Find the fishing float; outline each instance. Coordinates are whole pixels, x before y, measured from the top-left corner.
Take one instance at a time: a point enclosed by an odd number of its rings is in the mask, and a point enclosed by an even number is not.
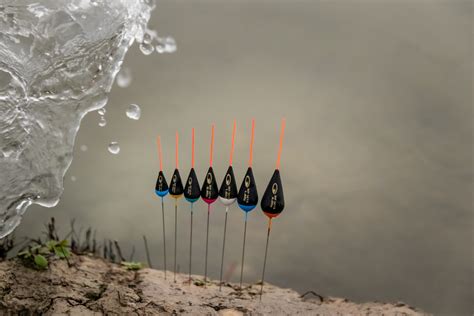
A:
[[[175,157],[176,167],[173,174],[170,185],[169,192],[171,197],[175,199],[175,224],[174,257],[174,282],[176,282],[177,260],[177,219],[178,205],[178,201],[183,195],[184,191],[179,171],[179,137],[177,132],[176,134],[176,152]]]
[[[166,242],[165,221],[164,198],[169,192],[169,188],[163,172],[162,157],[161,140],[159,136],[157,138],[158,155],[159,157],[160,170],[157,179],[155,187],[155,192],[161,199],[162,213],[163,235],[163,247],[164,269],[164,276],[166,281],[166,273],[167,269],[166,264],[167,263],[166,256]]]
[[[207,222],[206,238],[205,259],[205,275],[204,282],[207,282],[208,250],[209,226],[210,213],[211,209],[211,204],[217,200],[218,196],[218,188],[213,169],[213,157],[214,135],[214,125],[212,125],[211,134],[210,159],[210,166],[208,170],[200,192],[202,200],[208,205]]]
[[[192,278],[191,280],[192,266],[192,252],[193,230],[193,207],[194,203],[198,201],[200,196],[200,187],[198,179],[194,168],[195,164],[195,131],[193,127],[192,132],[192,156],[191,169],[187,179],[186,184],[184,190],[184,196],[187,201],[190,202],[190,233],[189,268],[189,284],[191,284]]]
[[[243,274],[245,254],[246,237],[248,213],[256,207],[258,203],[258,195],[256,183],[254,177],[252,168],[253,158],[253,149],[255,130],[255,121],[253,118],[252,123],[250,149],[248,168],[239,190],[237,197],[238,206],[245,212],[245,218],[243,240],[242,258],[241,263],[240,285],[240,289],[242,289]]]
[[[263,292],[265,271],[268,250],[269,240],[272,224],[272,219],[278,216],[283,210],[285,205],[282,182],[280,175],[280,164],[283,142],[285,127],[286,123],[285,119],[282,119],[281,126],[279,149],[277,157],[276,168],[265,191],[261,201],[261,209],[268,218],[268,222],[267,235],[264,259],[261,282],[260,299],[261,302]]]
[[[219,191],[219,199],[221,203],[225,205],[225,219],[224,226],[223,241],[221,261],[220,276],[219,291],[221,291],[222,285],[223,270],[225,249],[226,239],[226,233],[228,213],[229,208],[232,204],[236,202],[237,198],[237,187],[232,165],[233,159],[235,139],[236,126],[236,122],[234,119],[233,127],[231,147],[230,153],[229,166],[220,188]]]

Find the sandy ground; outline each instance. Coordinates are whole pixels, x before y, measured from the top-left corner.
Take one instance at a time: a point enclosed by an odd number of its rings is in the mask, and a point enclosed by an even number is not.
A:
[[[236,284],[225,284],[220,292],[216,281],[203,285],[202,276],[194,276],[194,282],[189,284],[187,275],[177,275],[177,283],[173,282],[173,274],[168,272],[168,279],[164,280],[164,272],[147,268],[136,271],[128,271],[116,264],[112,264],[101,259],[87,256],[75,256],[70,259],[71,267],[63,260],[57,260],[51,263],[48,270],[38,271],[25,267],[16,259],[0,263],[0,315],[7,315],[149,315],[326,315],[427,315],[422,312],[402,303],[391,304],[374,302],[359,304],[341,298],[323,297],[315,293],[309,293],[304,297],[290,289],[284,289],[266,284],[262,301],[258,300],[260,288],[259,284],[247,285],[241,291]]]

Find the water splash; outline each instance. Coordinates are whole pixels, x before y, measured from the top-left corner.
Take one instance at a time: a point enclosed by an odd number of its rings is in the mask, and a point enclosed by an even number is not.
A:
[[[153,2],[145,0],[116,0],[112,1],[80,0],[59,1],[55,0],[18,0],[0,2],[0,221],[0,239],[9,234],[19,224],[26,209],[32,203],[50,207],[56,205],[63,190],[63,177],[71,163],[75,137],[83,117],[89,112],[102,108],[107,103],[107,97],[127,50],[134,41],[143,42]]]
[[[120,147],[118,143],[119,142],[114,141],[112,142],[108,145],[108,151],[113,154],[118,154],[120,151]]]
[[[130,104],[127,109],[126,112],[127,117],[134,120],[139,120],[141,115],[141,110],[139,106],[135,104]]]

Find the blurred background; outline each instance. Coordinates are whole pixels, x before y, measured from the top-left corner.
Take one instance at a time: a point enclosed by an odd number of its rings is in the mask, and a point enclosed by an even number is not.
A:
[[[136,246],[136,260],[145,261],[142,234],[148,237],[154,266],[162,269],[161,206],[154,189],[158,168],[156,136],[162,136],[165,172],[169,180],[174,167],[174,133],[180,132],[180,164],[182,177],[186,178],[190,168],[191,128],[196,127],[196,169],[201,182],[208,166],[211,123],[216,123],[215,169],[219,185],[227,168],[233,118],[238,121],[234,165],[239,186],[247,166],[251,119],[256,118],[254,167],[258,188],[261,196],[274,169],[281,117],[287,117],[287,130],[283,150],[281,170],[286,197],[286,210],[274,222],[269,250],[267,281],[283,287],[291,287],[302,293],[308,290],[358,301],[402,301],[430,312],[447,315],[472,315],[472,195],[473,191],[472,130],[473,1],[263,1],[168,1],[158,2],[149,25],[161,35],[173,35],[179,44],[176,54],[144,56],[135,44],[128,54],[123,66],[131,69],[132,83],[126,90],[114,85],[107,107],[105,127],[98,127],[99,115],[92,112],[84,118],[77,138],[74,160],[65,178],[65,190],[60,204],[51,210],[32,205],[16,232],[17,236],[37,236],[43,228],[40,224],[55,216],[64,234],[68,232],[70,219],[75,218],[78,226],[97,228],[99,241],[105,238],[118,239],[127,255]],[[244,282],[255,282],[260,278],[266,235],[266,218],[259,208],[250,213]],[[233,205],[229,217],[225,273],[233,282],[239,279],[244,213]],[[209,268],[211,278],[218,279],[225,207],[216,202],[211,213]],[[195,208],[193,273],[204,274],[206,206],[200,201]],[[179,204],[178,261],[182,272],[187,273],[189,244],[189,204],[183,200]],[[168,267],[172,267],[174,212],[172,199],[166,198]],[[130,103],[140,104],[142,115],[139,121],[129,120],[124,112]],[[121,148],[119,155],[109,153],[106,146],[112,141],[118,141]]]

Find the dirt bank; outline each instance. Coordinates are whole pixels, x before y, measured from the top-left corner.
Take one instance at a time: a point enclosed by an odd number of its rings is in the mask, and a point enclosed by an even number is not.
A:
[[[70,315],[125,315],[129,314],[140,315],[164,315],[168,314],[193,315],[329,315],[426,315],[402,303],[393,304],[373,303],[358,304],[339,298],[323,297],[309,293],[303,298],[293,290],[267,285],[261,303],[258,295],[260,287],[256,284],[248,286],[241,291],[234,284],[226,284],[220,293],[216,281],[205,286],[200,281],[203,277],[195,276],[196,283],[189,285],[187,275],[178,275],[176,284],[173,282],[172,273],[168,273],[168,280],[164,280],[164,272],[146,268],[138,271],[128,271],[123,267],[108,262],[102,259],[85,256],[74,256],[69,259],[71,266],[64,260],[53,260],[46,271],[38,271],[24,266],[18,258],[0,263],[0,315],[32,315],[36,314],[47,315],[65,314]]]

